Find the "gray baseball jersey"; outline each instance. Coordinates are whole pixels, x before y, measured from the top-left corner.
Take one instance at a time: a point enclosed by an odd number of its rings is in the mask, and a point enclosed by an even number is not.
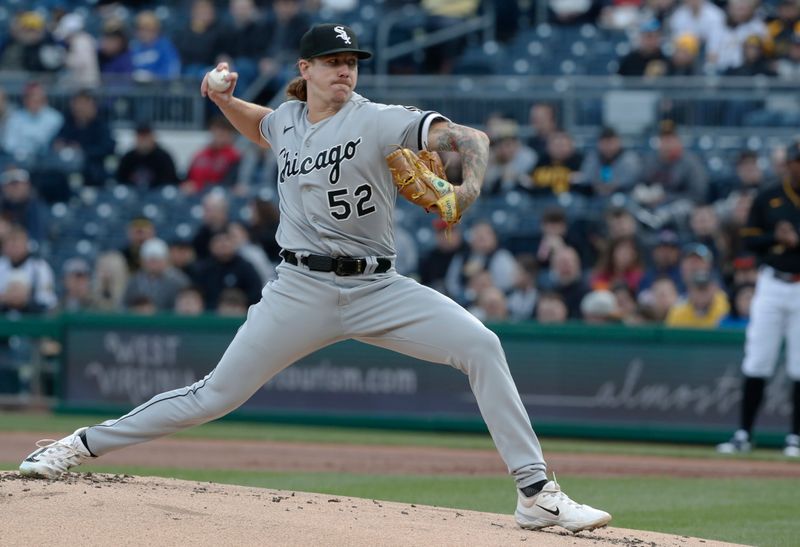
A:
[[[444,117],[435,112],[423,112],[415,108],[374,103],[354,92],[347,104],[335,115],[313,125],[307,120],[307,103],[299,101],[288,101],[266,116],[260,124],[261,135],[271,146],[278,160],[278,186],[281,220],[276,240],[284,249],[331,256],[394,256],[393,213],[397,192],[383,158],[398,145],[418,151],[425,148],[430,122]]]

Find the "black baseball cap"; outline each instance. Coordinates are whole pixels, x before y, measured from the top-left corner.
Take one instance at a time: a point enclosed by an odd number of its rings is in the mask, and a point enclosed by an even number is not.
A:
[[[357,37],[350,27],[340,24],[321,24],[311,27],[302,37],[300,43],[300,57],[305,60],[320,56],[348,52],[355,53],[359,59],[368,59],[372,57],[372,53],[366,50],[359,49]]]
[[[787,146],[786,151],[786,162],[800,161],[800,141],[794,142]]]

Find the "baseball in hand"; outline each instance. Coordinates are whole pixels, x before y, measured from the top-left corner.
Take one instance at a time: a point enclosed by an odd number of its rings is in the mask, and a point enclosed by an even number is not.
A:
[[[207,83],[209,89],[218,92],[224,92],[231,86],[231,82],[226,79],[229,74],[229,71],[224,69],[220,70],[214,69],[209,72]]]

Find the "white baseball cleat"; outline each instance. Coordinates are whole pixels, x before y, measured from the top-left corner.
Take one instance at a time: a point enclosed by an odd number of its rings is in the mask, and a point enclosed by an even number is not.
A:
[[[785,446],[783,450],[784,456],[789,457],[796,458],[800,458],[800,436],[794,434],[790,434],[786,436],[785,442]]]
[[[721,454],[737,454],[751,452],[752,446],[747,431],[740,429],[735,432],[732,438],[728,441],[717,445],[716,451]]]
[[[39,440],[36,444],[39,448],[28,456],[20,465],[19,469],[21,474],[25,476],[35,476],[54,479],[59,477],[71,468],[79,465],[92,456],[82,440],[80,435],[86,431],[87,426],[77,430],[72,434],[60,440],[47,439]]]
[[[560,526],[574,533],[586,530],[591,530],[605,526],[612,520],[611,514],[586,505],[579,504],[570,499],[560,488],[554,476],[554,480],[547,482],[541,491],[532,497],[527,497],[518,489],[518,501],[515,516],[516,522],[521,528],[535,530],[551,526]]]

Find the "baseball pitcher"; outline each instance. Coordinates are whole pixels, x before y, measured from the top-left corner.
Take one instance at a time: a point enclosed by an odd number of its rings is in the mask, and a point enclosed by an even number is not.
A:
[[[571,501],[554,480],[548,482],[541,448],[511,376],[498,337],[456,303],[436,291],[399,274],[394,270],[393,209],[398,193],[453,225],[479,195],[488,157],[488,139],[484,133],[455,123],[438,113],[409,107],[374,103],[355,93],[359,61],[372,55],[359,47],[356,35],[345,25],[323,24],[312,27],[300,40],[299,77],[288,85],[289,100],[274,110],[235,98],[232,94],[238,76],[233,71],[224,76],[231,85],[201,83],[201,93],[211,99],[244,137],[273,150],[279,163],[278,184],[281,219],[276,239],[283,249],[277,279],[265,285],[261,301],[250,308],[246,320],[215,368],[195,384],[156,396],[122,417],[80,429],[59,441],[43,445],[20,464],[22,474],[55,477],[92,457],[163,436],[218,418],[237,408],[272,377],[302,357],[341,340],[354,339],[428,361],[451,366],[465,373],[497,448],[519,488],[516,520],[522,528],[537,529],[557,524],[573,532],[605,526],[612,518],[608,513]],[[462,159],[463,183],[458,188],[447,182],[438,157],[438,151],[457,151]]]

